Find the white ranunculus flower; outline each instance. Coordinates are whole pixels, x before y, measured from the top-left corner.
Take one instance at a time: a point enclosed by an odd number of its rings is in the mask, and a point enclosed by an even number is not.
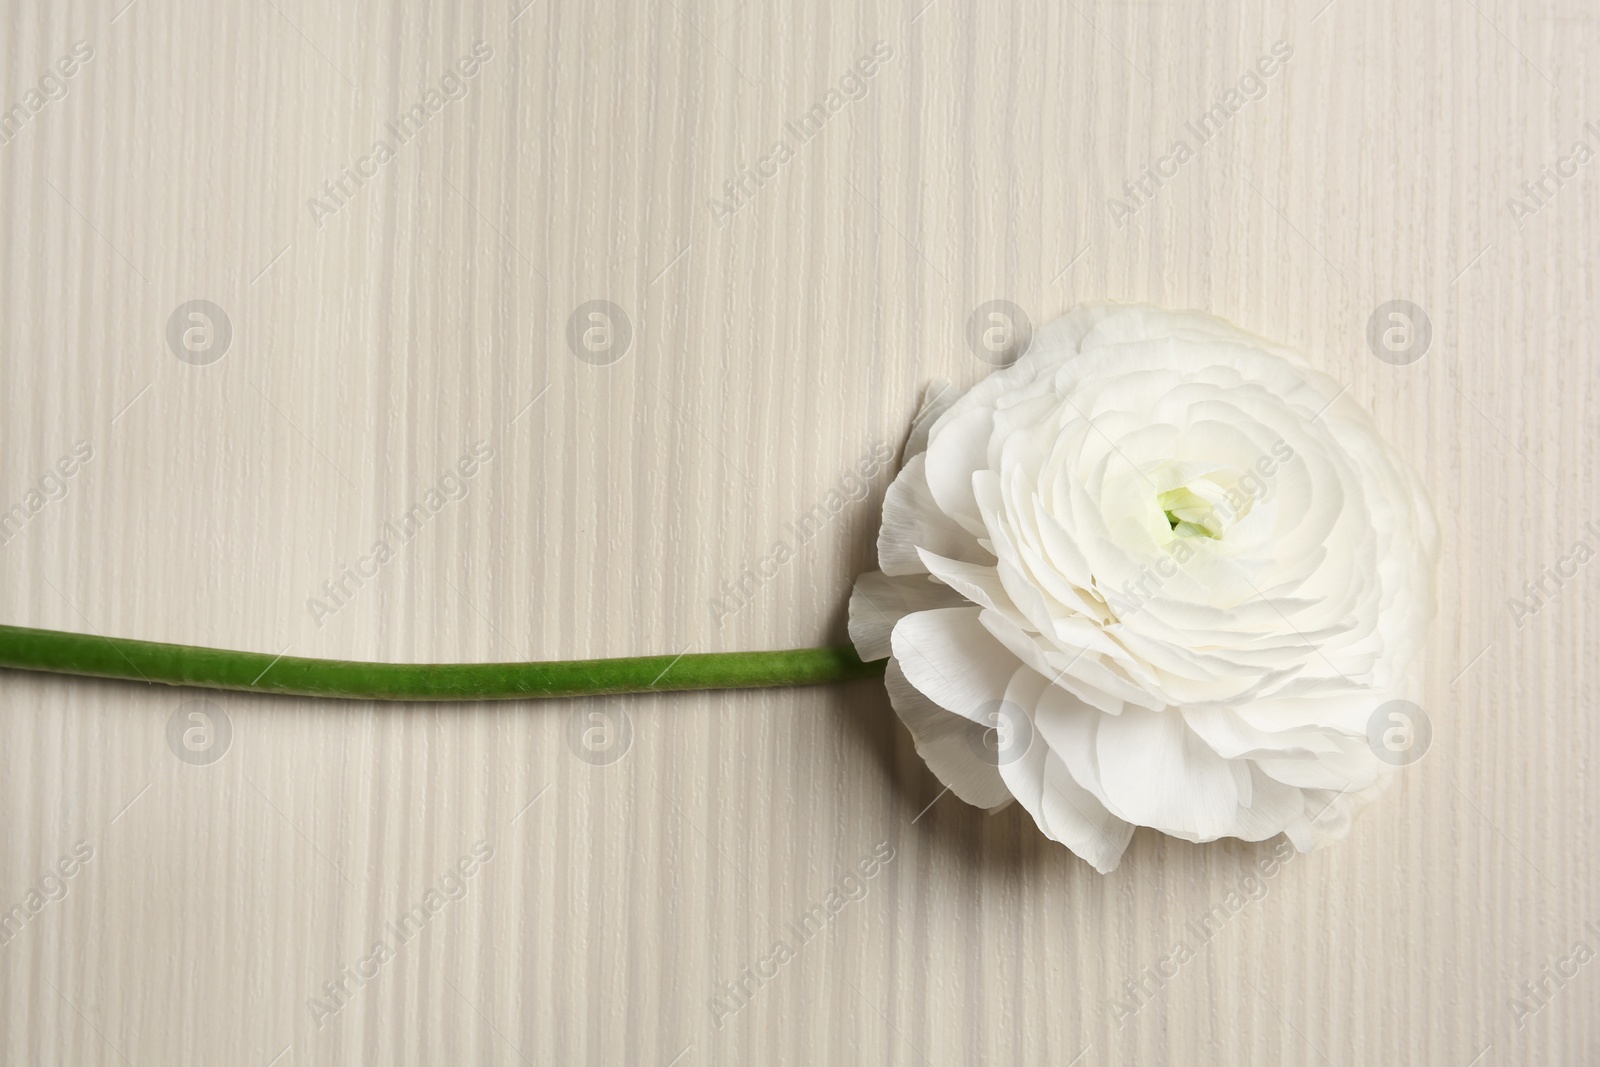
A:
[[[1043,830],[1105,873],[1113,869],[1138,825],[1197,842],[1229,836],[1258,841],[1283,832],[1303,851],[1346,834],[1355,811],[1378,793],[1394,769],[1368,742],[1369,719],[1387,701],[1412,697],[1406,673],[1433,614],[1436,525],[1420,480],[1335,382],[1298,364],[1290,353],[1210,315],[1127,305],[1082,307],[1037,332],[1028,353],[962,395],[934,388],[911,433],[905,465],[887,492],[878,546],[881,571],[861,576],[850,602],[850,634],[863,660],[885,658],[890,698],[932,770],[964,801],[989,809],[1019,801]]]

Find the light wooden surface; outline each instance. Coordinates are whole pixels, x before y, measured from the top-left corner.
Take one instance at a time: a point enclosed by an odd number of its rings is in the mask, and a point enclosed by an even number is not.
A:
[[[224,696],[6,674],[0,682],[0,905],[26,917],[0,948],[0,1059],[8,1063],[1076,1063],[1574,1064],[1600,1060],[1600,963],[1569,962],[1579,941],[1600,952],[1594,565],[1578,566],[1543,610],[1517,621],[1506,602],[1567,554],[1595,518],[1597,162],[1580,165],[1537,213],[1506,204],[1600,120],[1593,64],[1600,18],[1583,2],[926,3],[371,3],[18,0],[0,14],[3,106],[19,102],[82,39],[93,55],[0,151],[0,508],[43,502],[0,548],[0,620],[302,655],[408,660],[545,658],[797,646],[840,640],[851,577],[869,565],[887,469],[872,449],[899,447],[924,382],[982,376],[966,323],[984,301],[1010,300],[1039,322],[1084,299],[1123,298],[1205,308],[1297,346],[1350,388],[1427,474],[1443,520],[1442,607],[1427,666],[1434,746],[1342,844],[1244,882],[1271,845],[1192,846],[1140,832],[1119,872],[1104,878],[1040,836],[1018,809],[990,818],[939,794],[877,686],[532,705],[397,707]],[[1122,226],[1109,204],[1280,41],[1293,56]],[[1425,308],[1433,338],[1421,362],[1392,367],[1367,348],[1367,318],[1391,298]],[[490,57],[383,165],[362,164],[377,138],[481,40]],[[165,338],[175,308],[201,298],[224,310],[232,341],[208,366],[179,360]],[[568,317],[596,299],[622,309],[633,338],[609,366],[575,358]],[[879,41],[891,54],[808,141],[790,129]],[[795,150],[736,211],[723,189],[786,137]],[[1187,927],[1241,886],[1255,894],[1202,942]],[[808,941],[790,925],[833,893],[838,908]],[[442,476],[480,441],[493,455],[460,484]],[[349,597],[328,614],[307,607],[325,582],[344,580]],[[321,187],[349,166],[372,172],[335,202]],[[93,455],[59,483],[45,474],[81,442]],[[820,505],[832,514],[801,544],[791,526]],[[422,504],[407,542],[384,527]],[[1187,937],[1195,958],[1175,970],[1162,962]],[[386,537],[392,559],[360,563]]]

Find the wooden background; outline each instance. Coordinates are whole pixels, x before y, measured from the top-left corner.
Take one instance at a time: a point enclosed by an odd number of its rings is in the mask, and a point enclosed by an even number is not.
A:
[[[5,622],[295,654],[392,660],[553,658],[801,646],[840,640],[851,578],[870,564],[886,467],[851,478],[880,442],[897,450],[927,379],[972,383],[988,369],[966,339],[973,310],[1006,299],[1040,322],[1083,300],[1114,298],[1203,307],[1298,347],[1348,386],[1429,478],[1443,522],[1442,608],[1426,664],[1433,747],[1342,844],[1246,881],[1271,844],[1190,846],[1141,831],[1118,872],[1101,878],[1012,810],[992,818],[940,795],[877,685],[544,704],[401,707],[226,696],[6,674],[0,684],[0,909],[24,909],[0,950],[0,1049],[5,1063],[863,1063],[1574,1064],[1600,1056],[1600,876],[1593,850],[1597,778],[1595,565],[1569,566],[1537,614],[1508,607],[1597,520],[1596,163],[1571,158],[1577,140],[1600,150],[1597,11],[1582,0],[928,3],[475,2],[319,4],[309,0],[17,0],[0,12],[0,106],[24,108],[0,155],[0,508],[26,514],[0,547],[0,616]],[[1419,363],[1380,362],[1365,339],[1369,316],[1393,298],[1424,308],[1432,340]],[[384,132],[481,41],[481,68],[382,163],[361,163]],[[1202,145],[1186,129],[1281,40],[1293,56]],[[1130,219],[1108,204],[1183,137],[1194,151]],[[197,298],[216,305],[206,358],[168,345],[168,318]],[[569,345],[568,320],[589,300],[614,304],[605,358]],[[834,113],[826,96],[878,42],[891,54]],[[1203,942],[1185,930],[1242,885],[1245,903]],[[851,499],[799,545],[791,526],[833,492]],[[833,892],[842,904],[810,941],[790,924]],[[807,141],[785,127],[820,102],[829,117]],[[47,77],[80,40],[93,55],[59,83]],[[464,480],[443,477],[475,445],[493,455]],[[427,518],[404,544],[385,529],[420,504]],[[730,209],[724,184],[760,167],[747,200]],[[849,876],[880,845],[895,857],[866,881]],[[1188,937],[1195,957],[1175,970],[1163,962]],[[1521,187],[1560,166],[1536,201]],[[761,163],[786,136],[793,158]],[[762,565],[783,539],[795,558]]]

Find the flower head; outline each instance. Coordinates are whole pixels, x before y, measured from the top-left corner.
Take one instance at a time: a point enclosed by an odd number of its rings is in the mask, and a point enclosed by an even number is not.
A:
[[[1027,354],[962,395],[936,385],[913,427],[903,468],[887,492],[878,547],[881,571],[861,576],[850,602],[850,634],[863,660],[888,658],[888,693],[931,769],[963,800],[988,809],[1020,802],[1042,829],[1102,871],[1113,870],[1137,825],[1194,841],[1287,835],[1302,851],[1346,833],[1354,812],[1377,794],[1394,768],[1368,742],[1374,710],[1409,694],[1407,670],[1432,619],[1436,526],[1420,480],[1336,383],[1303,367],[1285,350],[1209,315],[1127,304],[1082,307],[1038,331]]]

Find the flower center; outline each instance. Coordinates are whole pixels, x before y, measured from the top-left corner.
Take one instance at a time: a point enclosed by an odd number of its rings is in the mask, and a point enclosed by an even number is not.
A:
[[[1203,537],[1215,540],[1221,539],[1231,526],[1249,510],[1248,501],[1241,507],[1236,506],[1238,494],[1208,475],[1157,495],[1157,504],[1163,513],[1173,534],[1178,537]]]

